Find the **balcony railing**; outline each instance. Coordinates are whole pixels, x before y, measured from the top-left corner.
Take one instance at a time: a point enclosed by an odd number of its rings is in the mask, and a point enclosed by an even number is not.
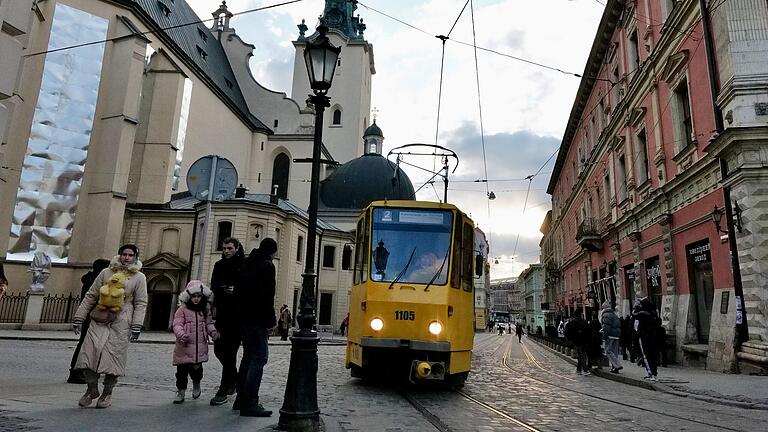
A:
[[[585,218],[577,228],[576,239],[577,243],[584,249],[591,251],[596,251],[602,249],[603,245],[602,234],[602,225],[598,218]]]

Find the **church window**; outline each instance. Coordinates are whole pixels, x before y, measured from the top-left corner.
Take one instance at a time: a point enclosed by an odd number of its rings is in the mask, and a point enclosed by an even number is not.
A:
[[[232,222],[226,221],[220,221],[218,224],[217,236],[216,251],[223,251],[223,240],[229,237],[231,237],[232,233]]]
[[[288,199],[287,194],[290,166],[290,158],[284,153],[280,153],[275,159],[273,163],[272,182],[272,188],[273,192],[277,185],[277,197],[286,200]]]
[[[200,56],[203,60],[207,60],[207,58],[208,54],[201,48],[202,47],[196,46],[197,51]]]
[[[323,248],[323,255],[322,266],[325,268],[335,268],[335,259],[336,247],[332,245],[324,245]]]
[[[204,30],[200,28],[198,28],[198,33],[201,39],[205,42],[207,42],[208,38],[208,37]]]
[[[298,236],[297,243],[297,248],[296,259],[297,263],[302,261],[303,251],[304,245],[303,247],[304,241],[304,237],[302,236]]]
[[[157,2],[159,8],[166,17],[167,17],[171,14],[171,10],[170,9],[163,1],[159,0]]]
[[[338,108],[334,110],[333,115],[333,119],[332,124],[335,125],[341,125],[342,115],[341,109],[338,109]]]
[[[272,127],[277,128],[279,124],[279,120],[277,119],[275,119],[273,124],[275,125]]]
[[[228,88],[231,89],[233,88],[233,84],[230,80],[225,78],[225,83]]]

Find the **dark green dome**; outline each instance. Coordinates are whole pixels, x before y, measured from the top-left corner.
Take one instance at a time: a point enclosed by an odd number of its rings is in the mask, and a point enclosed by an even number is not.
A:
[[[373,201],[386,199],[391,200],[414,200],[414,188],[408,176],[392,162],[379,154],[369,153],[343,164],[327,178],[321,182],[320,198],[325,207],[330,208],[363,209]]]
[[[374,135],[372,136],[379,136],[383,138],[384,136],[382,131],[376,123],[375,119],[373,123],[373,124],[368,127],[364,132],[363,137]]]

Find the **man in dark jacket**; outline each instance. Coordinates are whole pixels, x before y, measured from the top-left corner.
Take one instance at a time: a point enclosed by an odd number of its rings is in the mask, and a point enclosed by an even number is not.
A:
[[[277,251],[277,243],[272,238],[265,238],[257,249],[252,252],[242,265],[235,288],[235,298],[238,305],[244,354],[240,366],[238,377],[238,394],[233,409],[240,409],[240,416],[269,417],[273,412],[265,409],[259,402],[259,390],[264,368],[268,358],[268,337],[270,329],[276,326],[274,305],[276,274],[272,260]]]
[[[621,321],[612,308],[610,301],[605,301],[602,307],[602,314],[601,318],[602,330],[602,338],[605,346],[605,350],[611,366],[611,372],[617,373],[623,368],[619,356],[619,342],[621,335]]]
[[[634,316],[635,320],[634,324],[638,339],[640,354],[647,373],[645,380],[656,381],[658,360],[659,354],[657,341],[658,333],[658,321],[655,307],[649,298],[646,297],[640,300],[640,309]]]
[[[78,357],[89,327],[91,321],[88,315],[83,322],[79,340],[72,357],[70,365],[70,373],[67,382],[74,384],[86,384],[85,379],[83,375],[83,371],[75,369],[75,364]],[[79,299],[84,299],[86,294],[93,284],[96,278],[102,270],[109,266],[110,261],[106,259],[98,259],[93,262],[91,270],[81,277],[82,288]],[[78,306],[75,303],[75,308]]]
[[[571,319],[565,327],[565,336],[569,341],[573,343],[576,349],[577,357],[577,373],[586,376],[591,376],[589,363],[587,355],[587,346],[589,339],[589,329],[587,323],[580,315],[577,315]]]
[[[222,241],[222,258],[214,264],[211,280],[211,287],[213,294],[213,305],[215,320],[215,326],[221,336],[214,343],[214,354],[222,365],[222,372],[220,385],[218,391],[210,401],[211,406],[221,405],[227,402],[229,396],[235,392],[237,381],[237,353],[241,343],[240,328],[238,318],[239,313],[235,299],[234,292],[237,276],[244,259],[244,253],[241,245],[237,238],[228,237]]]

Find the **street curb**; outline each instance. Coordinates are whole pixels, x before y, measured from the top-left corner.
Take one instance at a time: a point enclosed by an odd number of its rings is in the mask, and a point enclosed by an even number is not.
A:
[[[50,337],[42,336],[38,337],[34,336],[21,336],[1,335],[0,340],[34,341],[72,342],[77,343],[80,338],[72,337]],[[167,345],[171,345],[175,344],[175,341],[171,340],[164,341],[156,340],[140,340],[131,342],[133,344],[146,344]],[[320,340],[319,345],[330,346],[345,346],[346,342],[342,341],[324,340]],[[290,346],[291,342],[279,341],[269,341],[267,345],[274,346],[278,346],[283,345]],[[208,345],[212,345],[211,341]]]
[[[674,389],[664,384],[647,382],[628,377],[626,375],[614,374],[598,369],[593,369],[592,374],[599,377],[629,385],[644,388],[650,390],[657,391],[677,396],[699,400],[710,403],[723,405],[746,409],[763,410],[768,410],[768,404],[753,402],[736,401],[728,399],[706,396]],[[557,351],[542,343],[537,340],[529,338],[532,341],[555,354],[571,364],[576,365],[577,361],[571,357]]]

